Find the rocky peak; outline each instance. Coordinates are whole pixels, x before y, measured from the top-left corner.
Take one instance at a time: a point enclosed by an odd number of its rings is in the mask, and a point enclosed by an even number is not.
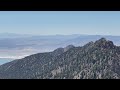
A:
[[[65,52],[74,47],[76,46],[70,45],[69,45],[64,48],[58,48],[53,51],[54,56],[55,55],[59,55]]]
[[[70,49],[76,47],[72,45],[68,45],[68,46],[64,48],[64,52],[68,51]]]
[[[112,41],[107,40],[104,38],[102,38],[98,40],[94,43],[95,45],[95,46],[103,48],[111,48],[111,49],[115,47],[115,46]]]

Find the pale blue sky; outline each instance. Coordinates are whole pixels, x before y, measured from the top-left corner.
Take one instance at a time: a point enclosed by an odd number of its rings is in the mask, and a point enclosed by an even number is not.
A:
[[[36,34],[45,35],[64,34],[90,34],[95,35],[93,34],[106,35],[120,35],[120,11],[0,11],[0,33],[9,32],[13,33],[28,34]]]

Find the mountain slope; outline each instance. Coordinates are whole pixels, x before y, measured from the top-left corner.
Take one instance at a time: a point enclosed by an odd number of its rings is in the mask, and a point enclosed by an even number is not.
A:
[[[36,54],[26,57],[25,58],[13,61],[0,66],[0,78],[17,79],[107,79],[120,78],[120,48],[119,46],[115,46],[112,41],[107,40],[104,38],[102,38],[94,42],[90,42],[85,45],[82,47],[75,47],[71,45],[66,47],[67,48],[59,48],[53,51],[54,52],[40,53]]]

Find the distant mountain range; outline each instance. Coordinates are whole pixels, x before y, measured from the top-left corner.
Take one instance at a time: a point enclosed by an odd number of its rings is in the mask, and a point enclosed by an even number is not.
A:
[[[48,52],[52,51],[57,48],[62,47],[64,47],[68,45],[81,46],[82,46],[91,41],[94,41],[100,38],[105,37],[107,39],[109,39],[113,41],[115,45],[120,45],[120,36],[116,36],[100,35],[84,35],[80,34],[66,35],[33,35],[25,34],[21,35],[23,34],[6,33],[1,33],[0,36],[0,57],[15,57],[17,58],[26,56],[37,53],[44,52]]]
[[[0,33],[0,38],[17,38],[26,37],[30,37],[32,35],[26,34],[22,34],[10,33]]]
[[[106,38],[102,38],[96,41],[91,41],[82,46],[78,46],[68,45],[67,47],[63,48],[58,48],[51,52],[40,53],[31,55],[26,57],[22,59],[15,60],[11,62],[4,64],[0,66],[0,78],[3,79],[120,79],[120,46],[116,46],[113,42],[106,39]],[[89,42],[90,38],[89,35],[87,39]],[[81,41],[82,40],[86,37],[81,37]],[[90,39],[94,39],[95,40],[94,36]]]

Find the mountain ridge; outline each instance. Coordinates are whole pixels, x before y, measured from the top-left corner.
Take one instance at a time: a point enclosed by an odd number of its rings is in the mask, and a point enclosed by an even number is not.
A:
[[[95,41],[100,38],[104,36],[105,37],[105,38],[113,41],[115,45],[120,45],[120,36],[105,36],[103,34],[103,36],[99,35],[83,35],[79,34],[67,35],[52,35],[44,36],[44,35],[33,36],[29,35],[31,36],[23,35],[21,36],[20,34],[18,35],[11,34],[10,36],[8,35],[4,36],[4,37],[3,39],[0,33],[0,52],[3,52],[0,55],[0,57],[4,56],[5,57],[9,57],[7,56],[13,57],[24,56],[24,54],[26,55],[30,55],[41,52],[47,52],[55,50],[56,48],[63,47],[67,46],[73,44],[71,45],[78,46],[83,46],[87,43],[91,41]]]
[[[119,73],[120,65],[120,47],[113,44],[113,42],[105,39],[106,38],[102,38],[94,42],[91,41],[83,46],[75,47],[71,45],[70,46],[66,46],[69,48],[66,50],[64,50],[66,47],[64,48],[59,48],[53,51],[54,52],[40,53],[25,57],[26,58],[16,60],[9,63],[4,64],[0,66],[0,78],[5,79],[3,78],[12,79],[10,78],[15,79],[114,79],[112,78],[116,79],[120,78],[120,71]]]

